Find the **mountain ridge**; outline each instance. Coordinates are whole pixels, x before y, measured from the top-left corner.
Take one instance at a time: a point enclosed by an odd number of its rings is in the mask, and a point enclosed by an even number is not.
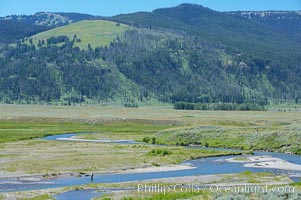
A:
[[[5,47],[0,50],[0,54],[5,55],[0,61],[0,88],[2,92],[0,96],[1,101],[24,101],[28,103],[36,103],[40,101],[53,102],[61,102],[70,101],[74,103],[96,101],[119,100],[133,103],[147,101],[155,99],[165,102],[177,102],[182,101],[198,103],[257,103],[262,104],[287,101],[298,103],[301,96],[300,80],[301,74],[301,46],[296,39],[276,30],[268,24],[259,21],[246,19],[242,16],[211,10],[202,6],[187,4],[183,4],[176,7],[158,9],[151,12],[141,12],[119,15],[103,19],[113,21],[114,27],[119,27],[123,22],[131,27],[120,35],[116,36],[110,43],[102,46],[79,49],[74,38],[57,35],[44,39],[44,44],[19,43],[15,46]],[[49,94],[42,92],[36,86],[31,90],[22,87],[26,85],[30,86],[34,83],[39,86],[43,80]],[[42,77],[35,74],[37,69],[46,76]],[[85,31],[96,31],[86,26]],[[36,55],[33,59],[24,55]],[[67,31],[68,26],[60,26]],[[69,73],[76,77],[70,77]]]

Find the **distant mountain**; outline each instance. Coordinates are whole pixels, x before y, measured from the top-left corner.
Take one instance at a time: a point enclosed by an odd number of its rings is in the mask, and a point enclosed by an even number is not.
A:
[[[241,17],[254,21],[265,24],[273,28],[274,29],[284,33],[286,33],[291,37],[293,37],[301,41],[301,11],[238,11],[236,12],[227,12],[227,13],[232,15]]]
[[[90,15],[86,14],[74,13],[67,13],[57,12],[59,13],[51,12],[39,12],[33,15],[13,15],[7,16],[2,18],[2,20],[9,20],[21,22],[32,25],[36,25],[54,27],[65,25],[75,22],[83,20],[87,20],[94,19],[97,17]]]
[[[132,25],[137,27],[141,27],[154,29],[171,31],[179,33],[185,33],[191,36],[196,36],[207,42],[214,43],[217,45],[227,45],[227,47],[235,49],[238,53],[242,53],[246,50],[256,53],[259,48],[261,53],[271,53],[271,51],[284,52],[299,49],[301,45],[299,44],[286,34],[273,30],[270,26],[240,17],[233,16],[228,14],[211,10],[202,6],[189,4],[182,4],[172,8],[167,8],[155,10],[152,12],[140,12],[131,14],[114,16],[113,19],[123,23]],[[262,52],[266,50],[269,52]]]
[[[44,26],[33,25],[31,24],[26,24],[22,22],[10,20],[0,20],[0,44],[6,43],[7,44],[16,42],[16,41],[25,37],[27,37],[43,31],[48,30],[48,28]]]
[[[59,13],[43,12],[39,12],[33,15],[13,15],[0,18],[0,43],[10,43],[15,42],[20,39],[24,37],[28,37],[37,33],[54,28],[60,26],[66,25],[71,23],[79,21],[84,20],[96,19],[96,17],[91,15],[75,13]]]
[[[176,7],[159,9],[149,12],[140,12],[105,18],[111,21],[83,21],[37,34],[28,39],[11,46],[6,46],[0,49],[0,86],[0,100],[6,102],[36,103],[41,102],[96,102],[112,100],[120,100],[132,103],[154,99],[166,102],[175,102],[182,101],[191,102],[214,103],[224,102],[231,103],[255,103],[262,104],[288,101],[296,103],[300,102],[301,96],[301,43],[295,37],[291,37],[288,32],[277,26],[247,18],[239,14],[218,12],[198,5],[188,4],[182,4]],[[71,19],[71,16],[61,15],[61,17]],[[124,23],[131,27],[125,29]],[[87,38],[94,39],[88,42]]]

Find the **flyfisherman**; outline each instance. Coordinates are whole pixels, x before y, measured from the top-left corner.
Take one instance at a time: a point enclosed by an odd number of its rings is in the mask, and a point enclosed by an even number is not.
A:
[[[92,171],[91,176],[91,182],[93,182],[94,178],[94,173]]]

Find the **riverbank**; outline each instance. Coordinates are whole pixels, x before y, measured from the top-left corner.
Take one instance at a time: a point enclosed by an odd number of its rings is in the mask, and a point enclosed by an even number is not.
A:
[[[92,173],[84,172],[61,172],[48,174],[36,174],[32,175],[17,173],[1,172],[0,175],[0,181],[4,181],[5,183],[5,180],[13,181],[16,183],[20,182],[20,184],[25,181],[34,182],[36,182],[34,183],[46,181],[59,179],[63,178],[78,177],[78,178],[83,177],[90,177]],[[161,172],[174,171],[189,170],[197,168],[188,164],[178,164],[180,165],[175,165],[161,166],[155,167],[135,168],[112,171],[93,172],[93,174],[101,175],[102,174],[123,174],[144,173]]]

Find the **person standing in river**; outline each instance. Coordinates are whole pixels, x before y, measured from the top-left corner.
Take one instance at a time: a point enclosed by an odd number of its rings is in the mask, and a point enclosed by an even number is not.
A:
[[[92,171],[91,176],[91,181],[93,184],[94,177],[94,173]]]

